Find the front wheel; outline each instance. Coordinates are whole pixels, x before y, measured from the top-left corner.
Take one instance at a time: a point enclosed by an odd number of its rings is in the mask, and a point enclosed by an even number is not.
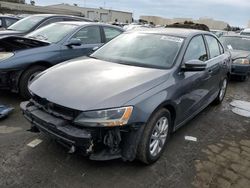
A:
[[[228,79],[226,78],[224,78],[220,87],[220,89],[219,93],[214,101],[214,104],[220,104],[223,100],[225,96],[227,88],[228,83]]]
[[[142,136],[142,138],[138,146],[137,154],[137,158],[141,161],[146,164],[150,164],[153,163],[159,159],[161,155],[165,148],[168,139],[170,135],[171,125],[172,127],[170,112],[166,109],[161,109],[155,113],[149,120],[147,124],[145,126],[144,132]]]
[[[20,79],[19,86],[19,92],[22,98],[27,99],[29,99],[31,96],[30,91],[29,93],[28,87],[36,75],[37,75],[46,69],[46,67],[42,66],[34,66],[30,68],[23,73]]]

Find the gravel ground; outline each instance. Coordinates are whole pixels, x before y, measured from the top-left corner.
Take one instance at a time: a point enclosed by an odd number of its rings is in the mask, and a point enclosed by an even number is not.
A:
[[[218,106],[209,106],[200,114],[186,125],[177,131],[172,137],[167,146],[168,147],[159,161],[151,166],[145,166],[138,162],[125,162],[118,160],[103,162],[99,162],[91,161],[78,154],[68,154],[65,149],[45,136],[28,132],[26,131],[30,126],[28,122],[23,118],[19,110],[19,104],[21,100],[17,95],[6,92],[0,91],[0,103],[10,104],[16,109],[7,119],[0,121],[0,188],[11,187],[77,187],[120,187],[153,187],[184,188],[195,187],[199,188],[208,187],[228,188],[230,187],[245,188],[250,186],[250,119],[234,114],[230,105],[230,102],[235,99],[240,100],[250,101],[250,81],[247,82],[231,82],[228,89],[226,97],[222,105]],[[42,140],[43,142],[33,149],[26,145],[37,138]],[[193,136],[197,138],[197,142],[187,141],[183,138],[186,136]]]

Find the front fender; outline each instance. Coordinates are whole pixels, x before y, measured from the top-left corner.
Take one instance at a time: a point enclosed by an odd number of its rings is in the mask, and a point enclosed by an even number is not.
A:
[[[176,103],[172,100],[171,99],[172,94],[171,90],[165,89],[167,84],[166,82],[146,92],[132,100],[127,103],[126,105],[130,105],[134,106],[134,109],[133,114],[130,120],[131,122],[146,123],[154,112],[161,108],[165,106],[170,105],[175,109],[176,109]]]

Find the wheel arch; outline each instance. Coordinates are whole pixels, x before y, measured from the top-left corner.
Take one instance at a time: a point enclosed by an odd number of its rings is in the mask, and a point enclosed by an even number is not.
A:
[[[24,73],[31,68],[37,66],[43,66],[47,68],[49,68],[53,65],[49,62],[47,61],[38,61],[33,63],[32,63],[27,66],[26,67],[22,72],[17,80],[17,83],[16,84],[18,88],[18,92],[19,90],[20,80]]]
[[[176,120],[176,104],[171,101],[165,101],[159,105],[158,106],[151,114],[149,118],[147,119],[149,119],[159,110],[163,108],[164,109],[168,110],[170,112],[171,118],[172,127],[171,128],[171,133],[174,129]]]

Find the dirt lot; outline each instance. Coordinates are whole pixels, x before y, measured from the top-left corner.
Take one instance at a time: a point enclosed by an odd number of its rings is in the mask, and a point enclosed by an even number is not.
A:
[[[156,164],[149,166],[144,166],[138,162],[126,163],[119,160],[104,162],[97,162],[91,161],[77,154],[72,155],[67,153],[64,148],[42,135],[38,135],[26,131],[29,127],[29,123],[23,118],[19,110],[19,104],[21,100],[16,95],[6,92],[0,91],[0,102],[13,105],[15,109],[14,113],[8,118],[0,122],[0,188],[11,187],[100,187],[166,187],[170,188],[209,187],[227,188],[231,187],[244,188],[249,187],[250,183],[250,119],[234,114],[231,110],[230,102],[235,99],[250,101],[250,81],[246,82],[231,82],[226,97],[222,105],[218,106],[210,106],[188,124],[179,130],[173,135],[163,156]],[[37,138],[42,139],[43,142],[35,148],[28,147],[27,144]],[[193,136],[198,138],[197,142],[187,141],[183,138],[186,136]]]

